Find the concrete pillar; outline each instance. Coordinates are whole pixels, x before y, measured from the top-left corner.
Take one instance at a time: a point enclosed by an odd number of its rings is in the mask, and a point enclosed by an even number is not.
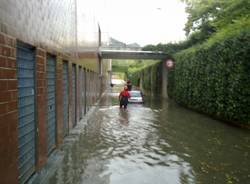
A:
[[[154,96],[155,94],[154,88],[156,81],[154,81],[154,69],[155,68],[151,67],[150,72],[150,82],[151,86],[150,87],[151,96]]]
[[[103,81],[102,70],[102,60],[100,56],[98,56],[98,68],[99,82],[99,87],[100,91],[99,92],[99,96],[102,94],[103,90],[102,79]]]
[[[142,75],[144,75],[143,70],[140,74],[140,81],[139,86],[140,90],[144,93],[143,84],[143,80],[144,76]]]
[[[164,98],[168,98],[167,89],[167,69],[165,63],[165,61],[163,61],[162,64],[162,97]]]
[[[109,79],[108,83],[111,84],[112,82],[112,59],[109,59],[109,66],[108,73],[109,77],[108,75]]]
[[[111,84],[112,82],[112,71],[109,70],[108,73],[108,79],[109,77],[108,83]]]

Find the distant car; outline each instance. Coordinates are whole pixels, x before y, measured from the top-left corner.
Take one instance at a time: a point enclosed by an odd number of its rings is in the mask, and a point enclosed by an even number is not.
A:
[[[133,91],[129,91],[130,97],[128,100],[129,103],[144,103],[144,98],[142,92],[138,90],[131,90]]]

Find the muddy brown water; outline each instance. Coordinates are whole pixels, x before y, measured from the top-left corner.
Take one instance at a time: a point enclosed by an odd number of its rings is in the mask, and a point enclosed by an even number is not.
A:
[[[250,134],[249,130],[233,127],[205,116],[186,109],[179,106],[173,102],[156,98],[152,98],[146,97],[145,104],[141,105],[137,104],[129,104],[127,111],[119,108],[117,98],[117,93],[111,92],[102,98],[100,105],[91,117],[82,132],[79,139],[69,148],[64,151],[66,155],[62,164],[53,175],[49,181],[52,184],[70,183],[91,184],[191,184],[230,184],[234,183],[241,184],[250,184]]]

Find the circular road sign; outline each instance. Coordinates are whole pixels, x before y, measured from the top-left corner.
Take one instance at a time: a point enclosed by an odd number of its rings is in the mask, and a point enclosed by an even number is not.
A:
[[[172,68],[174,66],[174,62],[170,59],[169,58],[166,62],[166,67],[168,68]]]

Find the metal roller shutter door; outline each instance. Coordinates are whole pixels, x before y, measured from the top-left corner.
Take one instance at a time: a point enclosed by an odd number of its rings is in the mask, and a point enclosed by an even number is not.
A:
[[[65,62],[63,64],[63,132],[65,137],[68,133],[68,108],[69,104],[68,89],[69,85],[68,78],[68,64],[69,63]]]
[[[81,98],[82,104],[82,114],[84,117],[85,111],[85,80],[84,73],[84,69],[82,69],[82,73],[81,77],[82,81],[82,92],[81,90],[82,94],[81,92],[82,100]]]
[[[76,117],[76,66],[77,65],[73,64],[72,69],[72,115],[73,127],[75,126],[77,122]]]
[[[82,76],[82,69],[83,68],[79,67],[78,80],[78,85],[79,83],[78,88],[78,92],[80,93],[78,93],[80,98],[79,101],[79,107],[80,107],[79,111],[80,115],[80,119],[82,119],[83,115],[82,110],[83,109],[82,100],[83,96],[82,98],[82,83],[83,85]]]
[[[18,92],[18,139],[19,147],[18,145],[19,153],[18,163],[19,173],[19,183],[24,183],[35,171],[35,139],[36,135],[35,130],[36,130],[35,119],[35,52],[34,48],[22,43],[18,42],[17,47],[17,70]]]
[[[88,91],[87,94],[87,100],[88,108],[87,108],[89,112],[91,102],[90,95],[91,94],[90,81],[91,80],[90,77],[90,73],[88,70],[87,75],[87,86],[88,84],[87,91]]]
[[[90,85],[89,87],[90,80],[89,75],[89,71],[87,71],[86,74],[86,102],[87,106],[86,104],[87,112],[89,111],[90,99],[89,101],[90,97],[89,99],[90,89]]]
[[[55,147],[55,142],[56,134],[55,136],[56,128],[56,118],[55,103],[56,105],[55,96],[55,82],[56,62],[56,58],[50,55],[47,55],[46,71],[47,85],[47,147],[48,155]]]
[[[83,97],[84,110],[84,114],[86,114],[87,110],[86,109],[87,105],[86,107],[86,87],[87,89],[86,84],[86,69],[84,69],[83,74],[83,93],[84,99]]]

